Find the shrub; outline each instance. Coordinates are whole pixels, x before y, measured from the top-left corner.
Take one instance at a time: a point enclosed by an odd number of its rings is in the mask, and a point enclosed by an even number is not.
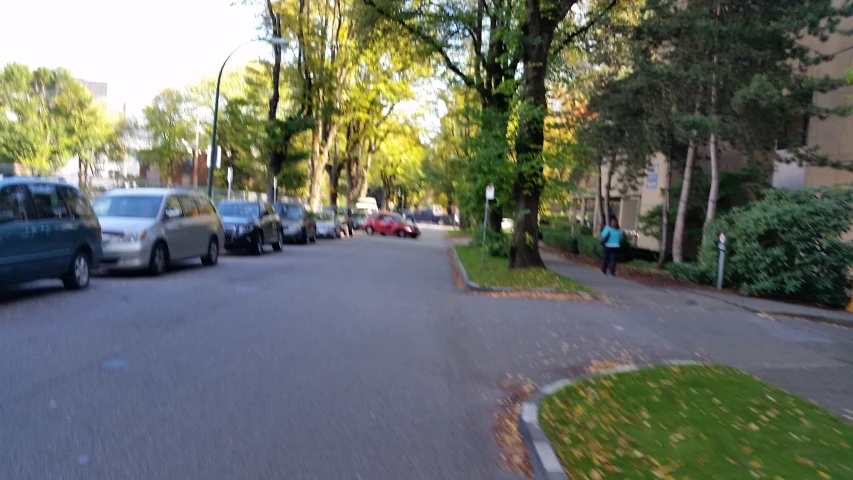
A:
[[[542,240],[547,244],[573,254],[578,254],[578,246],[576,237],[572,236],[568,231],[546,227],[542,227],[540,231],[542,235]]]
[[[603,252],[603,246],[599,243],[599,239],[595,238],[595,237],[583,235],[577,237],[578,252],[582,255],[602,258]]]
[[[845,290],[850,284],[849,272],[853,263],[853,245],[841,241],[840,236],[849,229],[853,219],[853,188],[817,188],[790,192],[784,189],[767,189],[763,200],[734,210],[718,219],[708,228],[704,245],[700,251],[699,264],[707,276],[716,271],[718,255],[716,237],[718,232],[725,232],[727,237],[727,252],[724,282],[748,295],[782,297],[837,307],[845,305],[850,300]]]
[[[702,284],[710,283],[711,279],[707,271],[697,263],[687,263],[668,263],[664,265],[664,269],[675,277],[683,279],[693,283]]]
[[[511,236],[502,232],[497,232],[491,229],[486,229],[486,235],[485,244],[483,241],[483,227],[479,226],[473,229],[471,239],[467,245],[482,248],[485,246],[486,251],[490,256],[497,257],[508,258],[511,244]]]

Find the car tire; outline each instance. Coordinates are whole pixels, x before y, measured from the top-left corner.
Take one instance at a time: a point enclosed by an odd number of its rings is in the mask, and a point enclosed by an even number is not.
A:
[[[309,240],[311,243],[315,243],[317,239],[316,229],[315,229],[312,234]]]
[[[264,247],[263,236],[261,233],[257,232],[253,235],[252,250],[253,255],[261,255],[264,253],[263,248]]]
[[[219,246],[217,238],[210,238],[209,243],[207,254],[201,258],[202,264],[206,266],[212,266],[218,264],[219,252]]]
[[[91,261],[88,254],[85,250],[79,249],[74,255],[68,270],[62,279],[64,287],[70,290],[78,290],[86,288],[89,284],[90,280],[90,267]]]
[[[372,235],[374,234],[374,230],[373,227],[369,226],[365,228],[365,233],[368,235]]]
[[[403,230],[398,230],[396,234],[397,234],[398,237],[403,238],[406,236],[406,232]]]
[[[168,267],[169,258],[168,249],[164,243],[161,241],[153,245],[150,257],[148,271],[153,276],[157,276],[165,273]]]
[[[281,231],[279,231],[277,235],[277,239],[275,243],[273,243],[272,247],[275,252],[279,252],[282,251],[283,245],[283,235]]]
[[[336,228],[334,234],[334,238],[339,239],[341,238],[342,230],[340,230]]]
[[[299,238],[298,241],[299,244],[304,244],[308,243],[309,239],[308,236],[307,229],[303,227]]]

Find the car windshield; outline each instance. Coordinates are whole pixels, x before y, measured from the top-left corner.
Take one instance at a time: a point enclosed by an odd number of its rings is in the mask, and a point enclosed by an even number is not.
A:
[[[258,203],[248,202],[237,202],[233,203],[220,203],[217,208],[221,217],[227,217],[256,218],[260,212]]]
[[[398,222],[404,222],[404,219],[402,215],[398,214],[393,214],[392,216],[395,221]]]
[[[276,212],[283,218],[292,219],[299,219],[303,217],[303,210],[300,205],[284,204],[277,204],[275,207]]]
[[[93,202],[92,207],[98,217],[121,217],[144,218],[157,218],[163,198],[162,196],[142,195],[108,195],[100,197]]]
[[[332,213],[333,212],[325,211],[321,211],[323,212],[319,212],[316,216],[316,220],[321,221],[331,221],[334,217]]]

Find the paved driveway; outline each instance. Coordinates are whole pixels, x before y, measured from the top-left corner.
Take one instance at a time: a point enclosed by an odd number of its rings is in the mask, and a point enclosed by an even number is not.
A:
[[[454,288],[446,248],[438,230],[426,229],[420,240],[362,236],[286,248],[283,254],[223,257],[218,267],[187,266],[160,278],[127,276],[96,278],[88,291],[69,293],[53,287],[31,287],[23,292],[0,293],[0,478],[5,479],[433,479],[518,479],[498,466],[500,452],[492,438],[493,414],[513,386],[529,379],[537,382],[571,373],[597,359],[709,358],[743,367],[842,412],[851,404],[850,330],[791,321],[772,322],[735,309],[719,313],[698,304],[668,311],[644,306],[628,309],[596,304],[466,296]]]

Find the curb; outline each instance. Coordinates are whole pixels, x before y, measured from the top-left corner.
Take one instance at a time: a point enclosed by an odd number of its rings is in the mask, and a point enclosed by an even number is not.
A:
[[[587,379],[630,372],[655,366],[668,365],[672,366],[687,365],[702,365],[704,363],[690,360],[669,360],[657,364],[639,365],[627,365],[577,377],[558,380],[541,387],[522,404],[518,430],[521,435],[531,463],[533,467],[535,480],[571,480],[565,471],[556,453],[550,440],[542,429],[539,423],[539,405],[544,398],[576,382]]]
[[[461,277],[464,286],[466,290],[476,292],[499,293],[517,293],[540,294],[551,294],[574,295],[580,296],[583,300],[592,300],[596,298],[587,292],[540,288],[530,289],[526,289],[506,287],[489,287],[480,285],[470,280],[464,267],[456,252],[454,245],[450,245],[449,248]]]
[[[696,290],[693,290],[693,292],[704,297],[716,300],[741,309],[748,312],[763,316],[788,317],[788,318],[801,319],[810,321],[830,324],[849,328],[853,328],[853,319],[844,319],[835,317],[825,316],[817,314],[810,314],[794,313],[778,311],[767,311],[758,309],[736,302],[725,299]]]

